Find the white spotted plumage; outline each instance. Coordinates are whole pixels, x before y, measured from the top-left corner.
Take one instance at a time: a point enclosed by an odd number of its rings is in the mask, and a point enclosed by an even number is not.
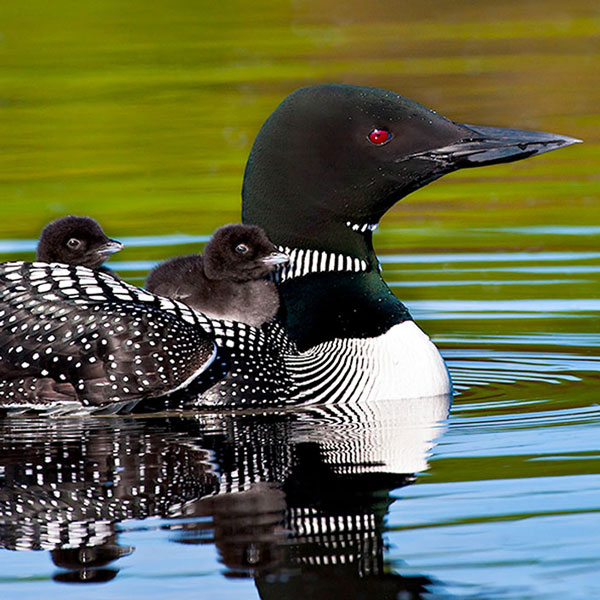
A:
[[[139,399],[169,394],[183,389],[187,402],[192,396],[199,405],[277,406],[300,403],[353,403],[365,398],[387,398],[395,394],[410,397],[447,393],[451,388],[445,365],[434,346],[412,321],[398,324],[381,337],[364,339],[334,339],[299,353],[276,321],[259,328],[236,322],[209,318],[179,302],[157,296],[101,272],[58,264],[7,263],[0,267],[0,347],[0,408],[69,411],[76,407],[92,411],[112,412],[133,406]],[[356,258],[310,250],[291,250],[292,264],[284,268],[290,273],[311,273],[314,265],[361,272],[367,268],[366,262]],[[48,389],[52,392],[48,401],[36,400],[36,395]],[[422,374],[427,367],[429,384],[422,386]],[[70,383],[75,395],[62,391]],[[398,354],[397,349],[404,347],[411,350]]]
[[[288,280],[316,273],[349,272],[359,273],[368,271],[368,263],[363,259],[337,253],[326,252],[322,250],[310,249],[291,249],[285,246],[277,246],[280,251],[286,253],[289,257],[289,261],[287,265],[282,265],[274,276],[274,280],[281,283]]]

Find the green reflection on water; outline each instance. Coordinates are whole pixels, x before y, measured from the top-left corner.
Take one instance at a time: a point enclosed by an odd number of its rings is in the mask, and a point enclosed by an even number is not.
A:
[[[585,138],[587,144],[520,164],[458,173],[415,194],[385,219],[379,241],[382,248],[401,242],[403,249],[424,244],[410,233],[413,226],[425,223],[443,237],[446,248],[461,244],[456,232],[470,227],[515,224],[600,222],[597,174],[599,127],[596,71],[599,47],[598,10],[581,0],[571,3],[568,11],[559,1],[489,7],[458,1],[449,12],[441,1],[418,8],[386,1],[367,7],[356,0],[345,4],[342,12],[336,3],[260,1],[251,5],[237,1],[221,4],[185,1],[163,3],[101,1],[90,5],[64,0],[50,5],[37,1],[4,6],[1,28],[0,118],[0,192],[2,199],[1,237],[34,237],[46,220],[64,213],[87,213],[99,218],[113,236],[178,231],[208,233],[222,223],[239,219],[239,195],[244,164],[257,128],[281,99],[296,87],[321,81],[337,81],[386,87],[409,95],[458,120],[554,130]],[[486,241],[470,235],[469,246],[481,246]],[[389,225],[405,229],[406,235],[388,233]]]

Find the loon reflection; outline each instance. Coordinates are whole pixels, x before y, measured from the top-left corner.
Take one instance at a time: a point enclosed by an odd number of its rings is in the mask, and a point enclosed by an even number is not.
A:
[[[129,530],[134,537],[136,526],[123,522],[160,516],[159,526],[178,544],[214,544],[228,577],[253,577],[262,598],[291,597],[331,598],[331,587],[347,581],[357,593],[407,590],[417,599],[428,580],[422,577],[406,578],[384,571],[384,517],[393,499],[390,491],[415,481],[415,473],[427,469],[427,458],[448,414],[450,397],[377,403],[360,407],[320,407],[292,413],[209,413],[191,416],[90,417],[83,419],[5,419],[0,426],[0,543],[5,550],[50,550],[58,581],[106,581],[117,575],[122,558],[135,562],[135,547],[119,544],[120,533]]]

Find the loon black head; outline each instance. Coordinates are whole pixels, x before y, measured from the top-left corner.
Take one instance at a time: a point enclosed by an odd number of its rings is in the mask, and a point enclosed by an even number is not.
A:
[[[277,265],[287,262],[287,256],[279,251],[260,227],[251,225],[231,224],[217,229],[206,246],[204,253],[204,273],[210,279],[229,279],[239,281],[248,281],[263,278],[276,269]]]
[[[99,268],[108,258],[112,254],[122,249],[123,245],[119,242],[108,238],[100,226],[95,220],[88,217],[68,216],[56,220],[47,225],[42,231],[37,249],[37,260],[45,262],[57,262],[74,265],[79,265],[94,269]]]
[[[279,315],[291,337],[303,348],[334,338],[377,336],[411,316],[381,279],[372,245],[372,231],[388,209],[409,193],[446,174],[458,169],[514,161],[578,142],[574,138],[538,132],[467,125],[456,123],[415,102],[392,92],[373,88],[329,84],[299,89],[286,98],[261,127],[251,151],[244,176],[242,222],[260,225],[272,241],[290,250],[290,264],[281,274],[282,309]]]
[[[577,142],[573,138],[537,132],[466,125],[456,123],[413,101],[392,92],[379,89],[335,84],[327,84],[298,90],[286,98],[264,124],[255,140],[246,169],[243,190],[243,222],[261,225],[274,243],[292,247],[312,247],[359,254],[364,250],[361,238],[370,238],[369,225],[376,225],[385,212],[401,198],[445,174],[461,168],[487,165],[518,160]]]

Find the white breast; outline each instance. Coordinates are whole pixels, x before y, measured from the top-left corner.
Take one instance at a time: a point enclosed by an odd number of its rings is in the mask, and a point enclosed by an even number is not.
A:
[[[382,400],[404,399],[447,395],[452,393],[452,384],[447,368],[438,350],[425,333],[413,321],[405,321],[394,326],[384,334],[371,338],[336,339],[313,347],[298,357],[286,361],[294,381],[299,384],[296,399],[310,403],[349,403]]]

